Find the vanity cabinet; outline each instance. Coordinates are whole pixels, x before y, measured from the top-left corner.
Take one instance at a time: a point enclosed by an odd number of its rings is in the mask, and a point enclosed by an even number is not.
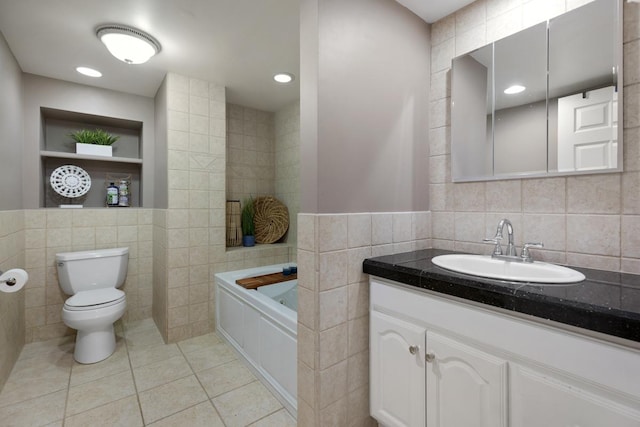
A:
[[[439,333],[427,331],[426,359],[428,363],[426,373],[427,395],[426,405],[427,421],[426,425],[437,427],[472,426],[483,427],[507,427],[507,361]]]
[[[384,425],[408,427],[412,426],[425,425],[425,350],[426,329],[422,326],[407,322],[395,317],[374,311],[370,315],[370,347],[371,355],[370,366],[371,374],[370,378],[371,388],[371,415]]]
[[[640,421],[640,351],[535,322],[462,301],[452,299],[387,280],[372,277],[370,295],[370,359],[371,415],[383,426],[476,427],[522,427],[559,426],[601,427],[606,426],[639,427]]]

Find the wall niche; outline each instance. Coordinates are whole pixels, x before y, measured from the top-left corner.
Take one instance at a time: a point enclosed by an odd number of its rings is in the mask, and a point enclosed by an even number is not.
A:
[[[47,108],[40,108],[42,124],[40,150],[41,169],[42,175],[40,190],[40,207],[57,207],[62,204],[81,204],[86,208],[106,207],[106,188],[111,180],[130,175],[130,207],[142,207],[142,173],[143,163],[142,140],[142,122],[62,110]],[[87,194],[74,200],[60,196],[51,188],[50,177],[53,170],[62,165],[75,165],[85,170],[91,178],[91,188]],[[95,129],[100,128],[120,138],[113,144],[113,156],[109,157],[80,154],[76,154],[75,141],[68,135],[80,129]],[[108,182],[107,176],[112,177]]]

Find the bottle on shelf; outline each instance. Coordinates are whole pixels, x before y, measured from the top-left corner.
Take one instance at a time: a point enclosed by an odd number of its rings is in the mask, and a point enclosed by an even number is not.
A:
[[[121,180],[118,187],[118,206],[127,207],[129,206],[129,182],[126,180]]]
[[[118,206],[119,202],[119,189],[115,184],[114,182],[111,182],[107,189],[107,205],[110,206]]]

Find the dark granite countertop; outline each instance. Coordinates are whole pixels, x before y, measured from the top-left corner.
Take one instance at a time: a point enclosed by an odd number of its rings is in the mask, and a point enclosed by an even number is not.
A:
[[[576,284],[547,286],[487,279],[453,272],[439,267],[432,263],[431,259],[437,255],[457,253],[443,250],[429,249],[366,259],[363,264],[363,271],[368,274],[424,289],[516,312],[630,340],[640,342],[640,275],[571,267],[587,276],[585,280]]]

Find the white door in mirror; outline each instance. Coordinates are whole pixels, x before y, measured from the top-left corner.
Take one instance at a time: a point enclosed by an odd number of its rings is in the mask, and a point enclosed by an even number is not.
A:
[[[617,136],[618,116],[617,93],[614,86],[599,89],[563,97],[558,99],[558,171],[585,171],[617,168],[618,152]]]

